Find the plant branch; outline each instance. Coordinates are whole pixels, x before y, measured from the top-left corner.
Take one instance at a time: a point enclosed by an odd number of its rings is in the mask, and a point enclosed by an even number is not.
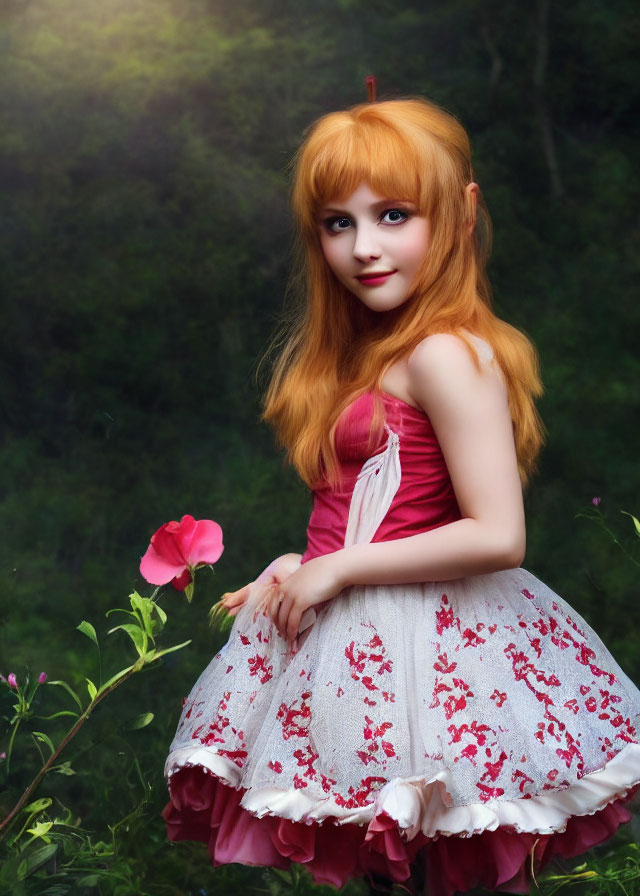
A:
[[[101,693],[96,695],[76,722],[63,738],[58,746],[41,768],[15,805],[4,819],[0,823],[0,839],[4,836],[10,826],[37,788],[41,781],[56,763],[62,752],[75,736],[98,704],[107,696],[136,672],[140,670],[145,663],[142,656],[134,665],[130,667],[124,675]]]
[[[17,731],[20,724],[21,719],[19,717],[15,723],[10,739],[7,752],[7,767],[7,776],[10,771],[10,764],[13,748],[14,743]]]

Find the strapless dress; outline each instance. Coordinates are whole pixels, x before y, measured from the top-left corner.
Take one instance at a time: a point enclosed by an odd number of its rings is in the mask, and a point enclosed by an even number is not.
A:
[[[541,867],[553,856],[573,857],[610,836],[630,816],[623,804],[640,782],[640,694],[596,634],[569,605],[526,570],[514,569],[452,581],[402,585],[352,586],[321,607],[293,655],[251,598],[236,618],[227,644],[212,660],[188,695],[166,765],[171,799],[164,812],[169,838],[205,841],[214,864],[233,862],[287,868],[292,861],[305,865],[317,882],[341,886],[351,877],[375,872],[398,882],[407,879],[420,852],[431,896],[450,896],[478,885],[529,893],[528,867]],[[364,394],[349,407],[339,422],[335,440],[342,473],[341,488],[321,487],[315,492],[304,561],[351,544],[402,538],[461,518],[442,452],[428,419],[421,411],[392,396]],[[382,402],[382,425],[370,433],[375,401]]]

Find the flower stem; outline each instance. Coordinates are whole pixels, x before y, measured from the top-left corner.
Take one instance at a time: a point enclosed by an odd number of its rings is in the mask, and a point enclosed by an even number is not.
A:
[[[14,742],[17,731],[20,724],[21,719],[22,718],[18,717],[13,728],[10,739],[7,751],[6,768],[8,777],[10,771],[10,764]]]
[[[0,839],[4,836],[13,822],[39,785],[41,781],[56,763],[60,755],[77,733],[99,703],[114,690],[126,681],[133,674],[141,669],[144,663],[139,660],[121,678],[103,692],[96,696],[89,704],[77,721],[64,737],[58,746],[41,768],[15,805],[7,815],[0,823]],[[18,725],[16,722],[9,747],[9,756]]]

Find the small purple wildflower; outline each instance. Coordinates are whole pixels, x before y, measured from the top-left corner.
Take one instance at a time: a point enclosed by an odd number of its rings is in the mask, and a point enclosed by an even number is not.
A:
[[[45,672],[41,672],[38,679],[38,683],[41,685],[45,683],[47,679],[47,673]]]
[[[5,753],[4,751],[0,753],[0,761],[6,760],[7,756],[6,751]]]
[[[7,678],[7,683],[11,689],[17,689],[18,685],[16,675],[13,673],[9,673],[8,677]]]
[[[601,498],[599,497],[593,497],[591,502],[593,506],[598,507],[601,502]]]

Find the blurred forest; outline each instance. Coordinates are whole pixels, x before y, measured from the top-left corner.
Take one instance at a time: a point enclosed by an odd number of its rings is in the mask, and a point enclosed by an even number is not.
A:
[[[206,626],[207,609],[223,591],[241,586],[280,552],[302,549],[310,498],[283,461],[260,417],[260,362],[280,315],[291,262],[287,164],[306,126],[322,113],[365,100],[364,76],[375,72],[381,97],[424,94],[459,116],[471,135],[477,173],[496,231],[490,271],[498,313],[527,332],[539,347],[546,391],[540,407],[549,433],[539,472],[527,492],[529,542],[526,566],[564,596],[599,631],[628,673],[640,680],[638,570],[602,528],[611,527],[623,548],[633,551],[634,527],[619,511],[640,512],[638,436],[640,306],[637,295],[640,190],[637,161],[640,79],[640,9],[632,0],[400,2],[365,0],[0,0],[0,187],[1,339],[0,672],[24,670],[79,682],[92,673],[94,658],[74,626],[86,618],[102,633],[110,627],[103,613],[142,585],[136,568],[150,536],[162,523],[186,513],[220,522],[227,546],[213,576],[201,576],[191,607],[176,593],[165,600],[175,641],[193,638],[193,644],[142,676],[96,713],[74,752],[76,810],[88,829],[101,830],[147,799],[148,817],[127,857],[137,876],[130,893],[233,892],[226,872],[210,872],[203,850],[168,847],[157,815],[164,800],[162,766],[184,695],[225,635]],[[149,728],[127,733],[127,721],[144,709],[156,714]],[[121,643],[112,635],[110,664],[117,668]],[[601,497],[596,523],[578,515],[595,515],[592,498]],[[95,780],[90,801],[80,784]]]

